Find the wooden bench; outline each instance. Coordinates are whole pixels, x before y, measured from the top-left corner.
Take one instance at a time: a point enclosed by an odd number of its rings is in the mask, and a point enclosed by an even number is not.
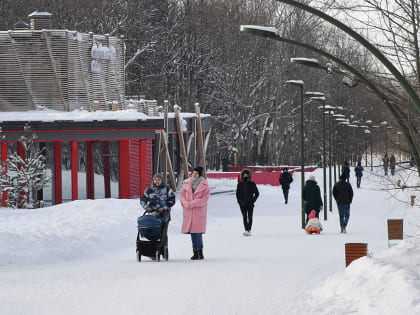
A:
[[[389,248],[391,246],[390,241],[391,240],[402,240],[403,238],[403,219],[389,219],[387,220],[388,230],[388,244]]]
[[[357,259],[362,257],[367,256],[367,243],[346,243],[345,246],[345,251],[346,267],[353,261]]]

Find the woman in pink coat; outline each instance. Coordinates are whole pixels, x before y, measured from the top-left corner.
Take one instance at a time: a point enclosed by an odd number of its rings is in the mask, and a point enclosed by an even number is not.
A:
[[[199,166],[193,169],[192,176],[188,179],[184,181],[184,184],[181,190],[180,197],[181,204],[183,208],[183,216],[182,233],[186,233],[191,234],[192,245],[194,255],[190,258],[193,260],[204,259],[203,252],[203,247],[202,234],[206,232],[207,209],[207,205],[210,193],[210,190],[206,179],[202,177],[203,168]]]

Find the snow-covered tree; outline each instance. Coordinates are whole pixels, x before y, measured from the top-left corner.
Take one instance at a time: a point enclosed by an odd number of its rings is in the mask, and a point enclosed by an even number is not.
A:
[[[45,168],[46,166],[46,159],[42,152],[35,143],[36,135],[32,133],[30,126],[27,123],[24,128],[24,133],[20,138],[19,143],[23,148],[24,157],[19,156],[16,151],[9,155],[4,166],[7,168],[7,176],[1,176],[2,189],[8,193],[8,198],[6,202],[8,207],[14,208],[18,207],[27,209],[43,207],[45,202],[41,201],[35,201],[33,196],[37,191],[46,187],[50,179],[47,175]]]

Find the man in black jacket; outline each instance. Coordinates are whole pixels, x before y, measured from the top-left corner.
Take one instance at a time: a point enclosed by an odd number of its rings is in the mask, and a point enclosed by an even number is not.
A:
[[[251,171],[247,169],[243,169],[240,176],[240,181],[237,185],[236,195],[238,204],[240,205],[241,212],[243,217],[243,222],[245,230],[243,234],[245,236],[250,236],[251,234],[254,204],[260,194],[255,183],[251,181]]]
[[[341,229],[341,233],[346,233],[346,226],[347,226],[350,214],[350,205],[352,201],[353,197],[353,192],[351,184],[346,182],[346,175],[342,174],[339,181],[334,185],[333,190],[333,195],[336,201],[339,212]]]
[[[288,202],[288,195],[290,187],[290,183],[294,182],[293,181],[293,179],[291,175],[288,171],[288,168],[284,168],[282,173],[279,178],[279,182],[282,187],[283,192],[286,205]]]

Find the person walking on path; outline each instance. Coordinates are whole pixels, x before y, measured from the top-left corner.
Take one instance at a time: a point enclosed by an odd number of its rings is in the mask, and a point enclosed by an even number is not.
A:
[[[391,174],[393,176],[395,175],[396,159],[394,155],[392,154],[389,160],[389,162]]]
[[[313,209],[315,210],[317,219],[319,217],[319,213],[322,209],[323,205],[323,201],[322,201],[320,189],[313,175],[310,175],[304,186],[303,191],[304,209],[307,216],[306,219],[306,225],[309,219],[309,215]]]
[[[146,189],[143,195],[140,200],[140,203],[144,209],[148,212],[155,212],[162,220],[162,235],[160,244],[160,248],[162,252],[168,247],[168,229],[169,223],[171,219],[170,212],[172,207],[175,203],[175,195],[173,191],[170,186],[164,183],[162,174],[158,173],[154,175],[152,185]]]
[[[206,232],[207,210],[207,206],[210,194],[210,189],[206,180],[202,175],[203,167],[199,166],[193,169],[191,177],[184,181],[180,194],[180,198],[183,209],[183,214],[182,233],[189,234],[191,235],[193,254],[190,260],[199,260],[204,259],[203,250],[203,243],[202,234]]]
[[[383,159],[383,164],[385,176],[389,175],[388,174],[389,159],[387,154],[386,153]]]
[[[279,178],[279,182],[282,187],[285,203],[286,205],[288,202],[288,195],[290,187],[290,185],[293,181],[293,179],[291,175],[288,171],[288,168],[284,168],[282,173]]]
[[[346,160],[345,159],[344,164],[342,168],[342,174],[343,172],[346,176],[346,181],[349,182],[350,182],[350,166],[348,161]]]
[[[358,161],[357,166],[354,168],[355,174],[357,181],[357,188],[360,188],[361,183],[361,179],[363,175],[363,171],[364,169],[361,165],[361,161]]]
[[[341,230],[341,233],[346,233],[346,228],[349,220],[350,212],[350,205],[352,202],[353,196],[353,192],[351,184],[346,182],[345,174],[342,174],[339,181],[334,185],[333,190],[333,196],[336,201],[339,213]]]
[[[254,204],[259,196],[259,192],[257,187],[255,183],[251,180],[252,174],[250,170],[246,169],[241,171],[240,177],[240,181],[237,185],[236,194],[237,201],[240,207],[243,218],[243,222],[245,231],[243,234],[245,236],[251,236],[251,232],[253,220],[253,214]]]

